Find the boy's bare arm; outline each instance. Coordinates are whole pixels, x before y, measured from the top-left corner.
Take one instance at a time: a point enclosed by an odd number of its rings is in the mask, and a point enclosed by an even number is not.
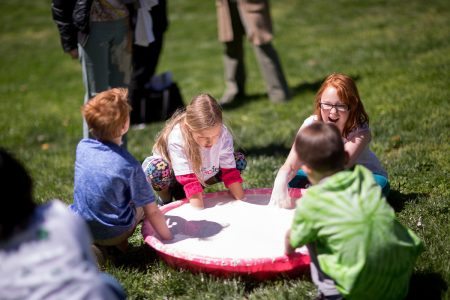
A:
[[[154,229],[159,235],[163,240],[169,240],[173,238],[173,236],[171,232],[166,223],[164,215],[161,212],[155,202],[148,204],[143,207],[146,218],[150,223]]]
[[[295,248],[292,247],[290,243],[290,231],[289,229],[286,233],[285,238],[285,254],[290,254],[295,252]]]

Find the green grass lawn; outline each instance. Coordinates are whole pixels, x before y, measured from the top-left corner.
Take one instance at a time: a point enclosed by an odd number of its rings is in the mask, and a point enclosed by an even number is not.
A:
[[[280,0],[271,2],[276,37],[274,41],[294,96],[288,104],[271,104],[265,94],[264,84],[251,49],[247,43],[248,99],[225,111],[225,116],[236,137],[236,146],[246,153],[249,165],[244,175],[245,188],[271,187],[277,170],[286,157],[295,134],[304,118],[311,113],[314,95],[324,77],[332,72],[343,72],[355,78],[373,129],[372,150],[377,154],[389,173],[392,191],[389,200],[402,223],[414,230],[424,242],[425,250],[418,259],[410,289],[410,299],[450,299],[450,195],[449,190],[450,156],[450,2],[431,0],[304,1]],[[35,180],[35,198],[40,203],[56,198],[72,203],[74,153],[82,132],[80,109],[84,94],[79,63],[62,52],[56,27],[51,19],[50,0],[1,0],[0,8],[0,145],[12,151],[26,166]],[[222,279],[167,267],[143,241],[139,232],[132,237],[133,254],[105,267],[105,271],[112,274],[122,283],[131,299],[313,299],[316,289],[306,275],[293,279],[282,278],[266,282],[258,282],[243,278]],[[218,42],[214,1],[189,0],[185,1],[169,1],[170,25],[158,71],[172,71],[186,102],[196,94],[206,91],[219,99],[224,88],[221,52],[223,46]],[[128,135],[130,152],[140,161],[150,154],[156,134],[164,123],[154,123],[141,130],[132,130]]]

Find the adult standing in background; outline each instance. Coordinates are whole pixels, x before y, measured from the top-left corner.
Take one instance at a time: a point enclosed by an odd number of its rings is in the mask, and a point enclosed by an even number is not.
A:
[[[98,93],[114,87],[127,87],[129,83],[131,74],[131,47],[132,43],[129,22],[129,12],[123,0],[52,0],[52,12],[53,18],[59,30],[63,50],[75,59],[80,59],[85,90],[84,104]],[[83,138],[89,137],[89,131],[85,120],[83,126]]]
[[[138,41],[135,34],[135,40],[133,44],[132,71],[131,80],[129,86],[129,95],[130,103],[133,108],[131,112],[131,123],[134,124],[142,123],[140,103],[146,94],[146,85],[155,73],[163,44],[164,34],[168,27],[167,6],[166,0],[151,0],[149,4],[150,8],[151,25],[151,29],[154,40],[148,43]],[[138,25],[138,16],[141,2],[137,1],[136,4],[131,4],[128,6],[131,14],[131,25],[135,33]]]
[[[265,81],[269,99],[276,103],[288,101],[290,94],[289,89],[281,65],[278,55],[271,42],[273,38],[272,24],[271,20],[269,2],[268,0],[216,0],[219,40],[224,43],[225,48],[223,57],[225,71],[226,89],[220,101],[221,105],[230,103],[236,99],[245,95],[245,86],[246,76],[244,60],[243,36],[246,35],[253,47],[260,69]]]

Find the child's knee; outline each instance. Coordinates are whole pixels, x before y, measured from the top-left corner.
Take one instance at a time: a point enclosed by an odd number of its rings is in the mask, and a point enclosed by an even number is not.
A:
[[[309,180],[307,176],[304,172],[304,171],[300,169],[297,173],[295,177],[288,183],[288,186],[291,188],[306,188],[310,186],[311,185]]]
[[[160,191],[169,188],[173,176],[173,172],[169,163],[163,159],[158,157],[147,157],[142,165],[142,167],[144,172],[147,180],[152,186],[155,191]]]

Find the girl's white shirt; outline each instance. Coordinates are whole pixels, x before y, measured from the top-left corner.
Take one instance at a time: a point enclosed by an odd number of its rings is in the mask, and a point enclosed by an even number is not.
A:
[[[234,153],[233,139],[231,134],[225,125],[222,125],[220,136],[216,144],[215,144],[210,148],[200,148],[202,162],[201,173],[204,181],[205,181],[217,174],[221,168],[236,168]],[[185,175],[194,173],[191,163],[188,159],[184,147],[184,138],[179,124],[176,124],[168,137],[168,150],[172,166],[175,176]]]

